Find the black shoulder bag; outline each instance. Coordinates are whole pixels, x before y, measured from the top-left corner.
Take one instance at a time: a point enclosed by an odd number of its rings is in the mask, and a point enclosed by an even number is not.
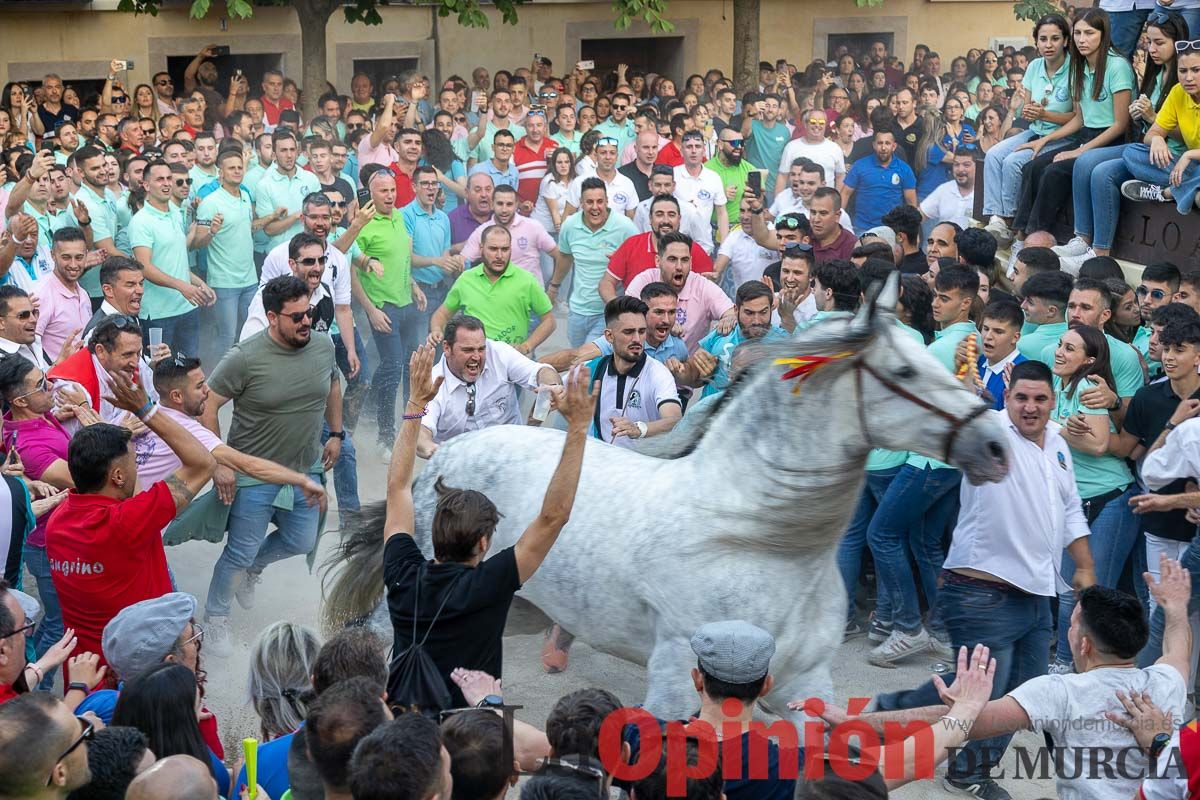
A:
[[[444,680],[431,656],[424,650],[424,646],[457,582],[457,578],[449,587],[424,636],[418,640],[417,620],[419,591],[426,567],[422,564],[416,577],[416,589],[414,593],[413,628],[412,644],[405,650],[394,657],[390,665],[387,689],[388,704],[397,712],[414,712],[423,714],[436,720],[441,711],[451,706],[452,698]]]

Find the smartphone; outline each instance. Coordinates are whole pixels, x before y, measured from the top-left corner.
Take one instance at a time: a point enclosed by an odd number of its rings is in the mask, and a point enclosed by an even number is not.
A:
[[[9,444],[10,448],[10,452],[16,452],[18,443],[18,432],[13,430],[10,440]]]
[[[211,48],[214,56],[226,56],[230,55],[230,46],[218,46]]]
[[[595,68],[595,64],[594,60],[582,60],[582,61],[577,62],[576,68],[582,70],[592,70]]]
[[[762,197],[762,176],[761,172],[755,170],[747,173],[746,187],[758,197]]]
[[[130,59],[129,60],[119,61],[118,64],[118,69],[122,71],[127,71],[133,69],[135,64],[134,60]]]
[[[243,70],[239,68],[235,70],[235,76],[239,79],[243,77]]]
[[[357,199],[360,207],[367,205],[371,200],[370,190],[366,188],[362,188],[357,191]]]
[[[196,225],[202,227],[211,227],[211,220],[198,219],[195,222]]]
[[[472,107],[477,109],[482,108],[486,96],[484,92],[476,90],[472,92],[472,96],[471,103]]]
[[[540,64],[542,62],[543,58],[542,54],[535,52],[534,55],[534,61]]]

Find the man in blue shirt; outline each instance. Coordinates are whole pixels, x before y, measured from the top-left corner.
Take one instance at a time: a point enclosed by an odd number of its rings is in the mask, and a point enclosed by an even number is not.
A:
[[[426,297],[425,311],[420,312],[422,317],[422,331],[427,330],[433,313],[443,304],[454,280],[463,270],[464,260],[462,255],[450,255],[451,237],[450,221],[447,214],[436,206],[436,198],[439,187],[437,172],[433,166],[419,166],[413,172],[415,199],[400,211],[412,242],[412,279],[419,284]]]
[[[857,194],[853,221],[856,234],[861,235],[871,228],[881,224],[884,214],[901,204],[917,206],[916,179],[912,169],[904,162],[894,157],[897,145],[893,130],[876,127],[873,137],[873,156],[857,160],[847,174],[841,191],[843,207],[848,207],[850,198]]]
[[[735,297],[738,324],[725,335],[714,329],[701,342],[686,363],[669,365],[679,384],[695,386],[703,384],[702,398],[724,391],[730,383],[733,371],[732,364],[736,348],[746,341],[785,338],[789,335],[780,327],[772,325],[770,321],[773,308],[773,293],[767,285],[755,279],[744,283],[738,288]]]
[[[503,128],[494,134],[492,144],[493,156],[489,159],[478,163],[469,169],[469,176],[481,173],[489,175],[493,180],[493,185],[500,185],[504,184],[516,187],[520,182],[519,170],[513,158],[515,143],[515,138],[512,132]]]

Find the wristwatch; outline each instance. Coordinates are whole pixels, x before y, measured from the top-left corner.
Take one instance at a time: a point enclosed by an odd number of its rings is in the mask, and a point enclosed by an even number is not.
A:
[[[504,704],[503,698],[501,696],[493,694],[489,694],[477,703],[476,708],[502,708]]]
[[[345,431],[329,431],[329,438],[336,438],[344,441],[346,437]]]
[[[1169,744],[1172,738],[1170,734],[1164,732],[1156,734],[1149,749],[1149,758],[1156,759]]]
[[[68,684],[67,691],[81,690],[85,695],[89,693],[90,690],[87,684],[82,682],[72,682]]]

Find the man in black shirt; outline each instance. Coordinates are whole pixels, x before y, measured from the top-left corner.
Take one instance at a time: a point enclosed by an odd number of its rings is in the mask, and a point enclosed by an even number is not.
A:
[[[900,205],[885,214],[881,222],[895,233],[897,243],[901,247],[903,255],[899,263],[901,274],[925,274],[929,268],[926,254],[920,249],[922,213],[916,208],[908,205]]]
[[[629,178],[637,191],[639,201],[645,200],[651,196],[649,181],[659,150],[658,144],[659,140],[657,133],[651,127],[639,132],[635,140],[635,159],[617,170]]]
[[[482,670],[498,678],[502,671],[502,636],[513,595],[539,568],[569,517],[579,478],[584,449],[592,419],[595,396],[589,390],[587,369],[576,369],[565,390],[551,401],[569,423],[562,453],[538,515],[514,545],[485,560],[499,516],[494,504],[478,491],[442,488],[432,530],[434,559],[427,562],[410,533],[414,527],[412,476],[421,416],[441,385],[441,379],[433,380],[434,350],[422,345],[410,359],[411,391],[389,471],[385,528],[384,575],[390,617],[394,630],[393,653],[401,654],[413,644],[414,626],[425,650],[436,665],[457,708],[466,704],[460,688],[449,679],[453,669]],[[419,610],[415,627],[413,616],[414,605]]]
[[[903,160],[911,166],[914,162],[917,144],[923,133],[923,124],[917,109],[916,99],[912,90],[906,87],[902,87],[896,91],[896,114],[892,126],[898,147],[897,154]]]
[[[36,112],[31,119],[31,125],[35,134],[41,136],[54,131],[59,122],[78,122],[80,115],[79,108],[62,102],[64,86],[61,78],[55,74],[47,74],[43,80],[42,88],[44,95],[44,101],[36,107]]]

